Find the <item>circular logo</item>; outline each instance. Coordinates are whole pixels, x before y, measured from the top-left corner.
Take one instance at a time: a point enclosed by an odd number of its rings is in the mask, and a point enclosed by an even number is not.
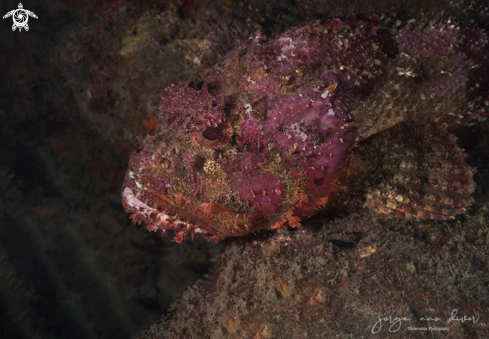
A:
[[[14,12],[13,17],[14,24],[18,27],[24,27],[28,20],[28,16],[25,10],[23,9],[18,9]]]
[[[32,12],[28,10],[24,9],[22,3],[19,3],[18,8],[19,9],[12,10],[6,13],[3,17],[3,19],[7,18],[11,16],[12,16],[13,20],[12,31],[14,31],[18,28],[20,33],[24,28],[25,32],[29,30],[28,20],[29,16],[37,19],[38,17]]]

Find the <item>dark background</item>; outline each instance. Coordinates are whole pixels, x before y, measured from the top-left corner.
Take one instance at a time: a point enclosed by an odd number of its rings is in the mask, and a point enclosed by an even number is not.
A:
[[[79,91],[97,81],[92,66],[80,67],[94,61],[100,73],[104,66],[116,67],[121,60],[107,58],[109,47],[100,39],[106,31],[106,40],[121,43],[117,25],[127,25],[145,13],[163,13],[170,32],[157,40],[162,50],[178,45],[188,56],[191,43],[209,38],[212,52],[197,64],[184,60],[178,52],[166,54],[159,76],[161,86],[184,80],[198,79],[203,71],[258,28],[272,36],[302,21],[392,7],[416,10],[421,6],[415,1],[346,1],[342,2],[316,1],[270,1],[266,6],[260,1],[147,1],[137,5],[130,1],[31,1],[23,2],[24,7],[37,15],[39,19],[29,18],[30,31],[11,31],[12,17],[0,21],[0,338],[136,338],[146,326],[156,321],[183,289],[208,272],[219,245],[200,239],[179,244],[146,230],[143,225],[133,225],[121,205],[120,188],[134,136],[144,132],[142,127],[108,109],[117,106],[111,102],[92,107],[84,105]],[[59,56],[67,49],[70,33],[85,37],[78,47],[77,68],[70,68],[70,58]],[[19,2],[7,0],[0,4],[0,15],[17,8]],[[139,123],[155,114],[136,109]],[[144,93],[157,101],[159,88]],[[104,17],[110,8],[118,9],[111,19]],[[127,23],[121,23],[123,15],[129,17]],[[115,84],[119,79],[114,75],[110,80]],[[148,55],[146,63],[153,63]]]

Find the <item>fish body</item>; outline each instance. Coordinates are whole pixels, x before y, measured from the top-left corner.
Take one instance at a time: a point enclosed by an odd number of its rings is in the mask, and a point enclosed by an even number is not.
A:
[[[174,231],[176,241],[198,234],[216,240],[281,227],[299,225],[302,218],[309,216],[328,206],[338,209],[365,208],[400,217],[448,219],[461,212],[472,202],[470,195],[474,189],[473,170],[462,160],[465,156],[448,131],[483,120],[485,115],[484,100],[489,82],[480,69],[487,69],[488,61],[481,56],[488,48],[486,31],[442,23],[430,28],[388,28],[376,14],[305,23],[269,41],[258,34],[231,52],[198,84],[192,82],[170,87],[162,100],[158,127],[155,134],[147,136],[131,156],[122,192],[123,203],[135,222],[143,221],[150,230]]]

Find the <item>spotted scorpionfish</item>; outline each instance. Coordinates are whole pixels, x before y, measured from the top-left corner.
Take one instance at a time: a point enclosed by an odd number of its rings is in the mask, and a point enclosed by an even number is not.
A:
[[[463,150],[459,148],[450,132],[460,126],[478,123],[487,117],[489,49],[487,32],[477,27],[445,21],[420,27],[378,13],[305,23],[269,41],[258,34],[231,52],[198,83],[190,82],[169,88],[161,103],[158,130],[140,142],[139,149],[132,154],[122,190],[122,201],[134,222],[143,221],[149,230],[173,231],[177,242],[198,235],[216,240],[249,234],[260,230],[299,225],[301,219],[316,213],[326,207],[342,211],[366,209],[398,217],[421,219],[450,219],[463,212],[472,202],[471,194],[476,187],[472,177],[475,170],[465,163]]]

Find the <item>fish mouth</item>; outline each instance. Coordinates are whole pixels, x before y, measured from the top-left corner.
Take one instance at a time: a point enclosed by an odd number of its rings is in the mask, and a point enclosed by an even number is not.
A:
[[[132,171],[128,171],[121,193],[123,205],[126,211],[133,213],[131,217],[135,223],[144,222],[150,231],[161,231],[162,234],[166,234],[167,230],[175,232],[175,239],[178,243],[189,235],[193,238],[196,234],[212,238],[219,237],[218,232],[205,223],[205,227],[199,225],[204,223],[202,220],[192,221],[198,217],[189,216],[189,211],[166,196],[156,192],[142,183]],[[175,211],[175,214],[169,211]]]
[[[209,202],[197,201],[180,196],[167,195],[157,192],[155,187],[149,187],[148,180],[129,169],[126,175],[121,194],[124,208],[128,212],[133,213],[131,217],[134,223],[144,222],[150,231],[159,231],[163,234],[171,230],[175,236],[175,240],[179,242],[189,236],[193,239],[196,235],[211,239],[215,241],[232,236],[237,236],[235,228],[241,225],[247,230],[255,219],[261,214],[255,209],[250,207],[244,208],[230,202]],[[226,224],[222,227],[216,227],[220,222]],[[249,231],[243,231],[241,235],[249,234]]]

